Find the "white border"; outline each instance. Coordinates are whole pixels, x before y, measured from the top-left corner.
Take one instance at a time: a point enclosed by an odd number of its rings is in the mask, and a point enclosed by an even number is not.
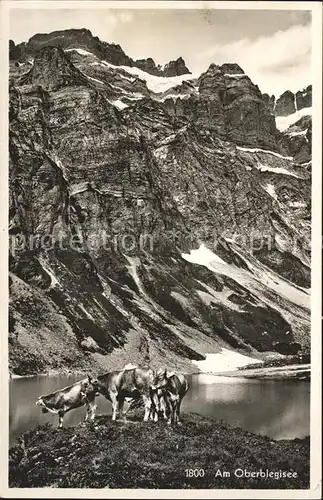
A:
[[[1,327],[0,340],[1,358],[0,385],[4,411],[0,414],[1,434],[0,493],[2,497],[13,498],[151,498],[227,498],[235,499],[252,498],[267,498],[316,499],[321,498],[321,330],[321,251],[322,247],[321,232],[322,162],[322,4],[318,2],[309,2],[229,1],[196,2],[188,1],[135,1],[58,1],[31,1],[27,0],[13,1],[0,2],[1,39],[0,58],[3,69],[2,73],[3,83],[0,88],[1,96],[1,117],[0,134],[1,160],[0,177],[2,190],[1,197],[2,206],[0,211],[1,249],[0,273],[1,279],[1,310],[0,323]],[[313,171],[312,194],[312,291],[311,332],[312,375],[311,380],[311,485],[309,490],[245,490],[211,489],[186,490],[98,489],[8,488],[8,437],[9,433],[8,414],[8,349],[7,340],[8,322],[7,318],[8,302],[8,240],[7,236],[8,220],[8,181],[7,177],[8,153],[8,129],[7,125],[8,107],[8,40],[9,10],[20,9],[64,9],[68,8],[87,9],[175,9],[286,10],[312,10],[312,37],[313,125]]]

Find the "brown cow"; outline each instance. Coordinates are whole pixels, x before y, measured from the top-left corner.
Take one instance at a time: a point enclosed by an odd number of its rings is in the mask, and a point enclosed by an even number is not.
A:
[[[59,417],[59,428],[62,427],[64,415],[69,411],[80,407],[86,404],[86,415],[85,420],[94,419],[96,406],[95,401],[96,390],[93,384],[93,380],[89,374],[87,378],[75,383],[74,384],[47,395],[39,396],[35,404],[42,407],[42,412],[45,413],[49,411],[53,413],[57,413]]]
[[[152,392],[154,395],[153,400],[155,403],[156,395],[158,400],[157,407],[155,404],[155,411],[162,410],[165,417],[168,412],[168,418],[167,423],[169,424],[173,423],[181,425],[180,418],[180,408],[182,400],[188,391],[189,387],[187,380],[183,374],[168,373],[166,369],[162,372],[157,373],[155,380],[155,384],[151,385]]]
[[[145,409],[144,421],[148,421],[152,405],[153,400],[158,407],[158,400],[155,391],[152,395],[151,386],[155,383],[156,373],[151,369],[132,368],[119,371],[110,372],[100,376],[93,382],[96,391],[105,396],[112,404],[113,413],[112,414],[112,420],[116,420],[117,410],[122,414],[124,421],[126,421],[126,411],[124,411],[124,403],[125,399],[137,399],[142,397]],[[158,419],[157,413],[154,418]]]

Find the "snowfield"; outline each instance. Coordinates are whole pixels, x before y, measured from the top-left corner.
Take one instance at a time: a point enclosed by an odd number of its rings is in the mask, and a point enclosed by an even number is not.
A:
[[[200,371],[204,373],[219,373],[233,371],[241,367],[249,365],[262,363],[263,361],[243,355],[225,348],[222,348],[220,352],[214,354],[210,353],[206,354],[206,359],[201,361],[192,361],[193,364],[197,366]]]
[[[191,250],[189,254],[182,253],[182,258],[189,262],[205,266],[213,272],[219,273],[240,282],[255,294],[259,296],[267,304],[283,313],[294,304],[310,310],[310,291],[306,292],[300,289],[259,263],[251,256],[244,253],[235,243],[231,243],[232,248],[247,264],[250,270],[249,272],[233,264],[229,264],[224,261],[217,255],[202,244],[197,250]],[[276,293],[285,301],[284,307],[277,306],[277,301]],[[269,290],[275,294],[275,298],[268,295]]]
[[[120,110],[124,109],[128,107],[128,105],[124,103],[119,99],[118,99],[114,101],[109,101],[109,102]]]
[[[101,61],[105,66],[110,67],[114,69],[121,69],[131,75],[135,76],[140,79],[146,82],[148,89],[154,93],[161,93],[165,92],[171,88],[181,84],[185,81],[189,81],[197,79],[199,75],[188,74],[172,77],[165,77],[152,75],[140,69],[135,67],[123,66],[124,65],[118,66],[114,65],[106,61]]]
[[[161,93],[165,92],[171,88],[181,84],[185,81],[196,80],[200,75],[187,74],[178,76],[170,77],[165,77],[152,75],[136,67],[133,67],[121,65],[120,66],[114,65],[104,60],[100,62],[95,62],[91,65],[101,65],[115,69],[120,69],[124,71],[133,76],[145,81],[148,88],[150,90],[154,93]],[[79,54],[85,56],[94,56],[92,57],[97,58],[94,54],[83,49],[79,48],[73,48],[69,49],[66,49],[65,52],[75,51]],[[129,78],[130,81],[134,81],[134,78],[131,79]]]
[[[290,115],[286,116],[279,117],[275,117],[277,129],[282,132],[286,131],[290,126],[298,121],[301,117],[306,116],[312,116],[312,107],[307,107],[301,109]]]
[[[216,262],[222,264],[227,265],[225,261],[224,261],[218,256],[211,251],[202,244],[197,250],[191,250],[189,254],[182,254],[182,258],[189,262],[204,265],[214,272],[214,268],[209,264],[212,262]]]

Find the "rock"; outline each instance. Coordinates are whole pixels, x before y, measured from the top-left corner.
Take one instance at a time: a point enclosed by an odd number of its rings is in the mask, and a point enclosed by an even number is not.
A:
[[[199,80],[199,90],[200,96],[197,101],[194,119],[199,126],[211,130],[220,137],[241,145],[264,147],[273,150],[287,151],[280,143],[275,124],[275,119],[266,105],[259,90],[238,65],[230,64],[219,66],[212,64],[206,73],[202,74]]]
[[[39,51],[35,57],[34,63],[32,69],[20,79],[20,84],[30,84],[36,87],[39,86],[46,90],[53,90],[63,87],[72,86],[87,85],[88,81],[76,67],[71,64],[69,60],[65,55],[64,51],[58,46],[46,46]]]
[[[80,344],[83,349],[88,351],[91,352],[100,352],[101,350],[100,348],[94,339],[90,336],[87,337],[81,341],[81,344]]]
[[[54,46],[58,46],[64,49],[81,49],[110,62],[117,65],[131,65],[131,59],[124,52],[118,44],[101,42],[98,38],[93,36],[90,30],[86,29],[71,29],[69,30],[55,31],[48,34],[37,34],[30,38],[25,47],[25,52],[29,55],[33,56],[40,50],[45,47]]]
[[[243,70],[238,64],[234,63],[224,63],[223,65],[222,63],[221,70],[226,74],[234,75],[236,74],[240,74],[238,75],[244,74],[244,72]]]
[[[176,60],[168,62],[163,69],[160,65],[156,66],[155,61],[151,58],[137,60],[133,62],[133,66],[135,66],[150,74],[158,76],[168,77],[177,76],[190,73],[185,64],[185,61],[181,57]]]
[[[181,56],[177,60],[173,61],[171,61],[167,64],[165,66],[162,71],[163,75],[167,77],[178,76],[186,74],[190,74],[190,72],[187,67],[186,68],[185,62]]]
[[[273,95],[270,96],[266,93],[262,95],[262,97],[266,105],[272,113],[274,112],[275,102],[275,96]]]
[[[297,110],[312,106],[312,85],[309,85],[307,88],[297,92],[296,95],[296,104]]]
[[[276,116],[287,116],[295,112],[296,112],[295,101],[295,96],[292,91],[287,90],[277,99],[274,111]]]
[[[142,59],[134,61],[133,64],[134,66],[139,68],[146,72],[154,75],[158,75],[160,73],[160,69],[156,66],[155,62],[152,58],[148,58],[146,59]]]
[[[18,46],[16,46],[14,41],[13,40],[9,40],[9,59],[12,60],[17,61],[21,58],[22,54],[21,48]]]

